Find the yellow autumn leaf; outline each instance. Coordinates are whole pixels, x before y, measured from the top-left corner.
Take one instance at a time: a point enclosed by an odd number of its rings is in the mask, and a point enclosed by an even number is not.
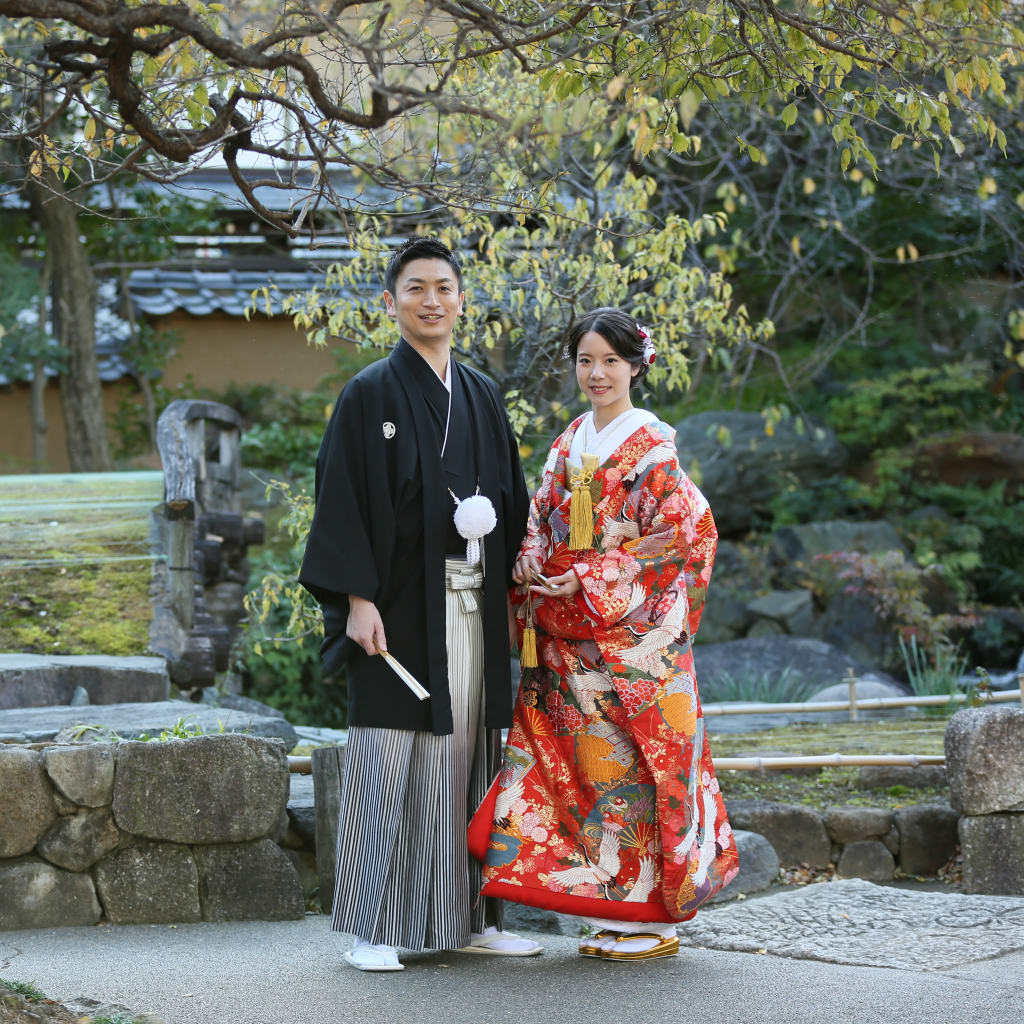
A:
[[[609,100],[614,101],[621,93],[626,84],[627,80],[624,75],[618,75],[609,82],[606,88],[606,94]]]
[[[808,176],[804,176],[802,184],[804,195],[809,195],[814,193],[817,187],[814,179]]]
[[[907,243],[907,252],[909,257],[911,261],[916,261],[919,257],[919,251],[913,243]]]
[[[85,141],[89,142],[94,138],[96,131],[96,121],[90,116],[86,121],[83,130],[83,134]]]
[[[798,257],[800,256],[801,243],[799,235],[793,235],[790,245],[793,253]]]
[[[905,247],[902,245],[898,247],[896,252],[897,258],[900,263],[905,262],[906,258],[906,252]]]

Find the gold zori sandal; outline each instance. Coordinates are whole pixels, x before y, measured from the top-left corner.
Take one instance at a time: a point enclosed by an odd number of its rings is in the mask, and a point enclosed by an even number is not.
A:
[[[636,961],[666,957],[675,955],[679,949],[679,941],[678,936],[667,937],[652,933],[638,933],[619,936],[616,945],[609,950],[600,954],[604,959],[622,961]],[[617,949],[618,944],[628,940],[649,939],[656,940],[657,944],[650,948],[640,951],[621,951]]]
[[[578,949],[580,956],[601,957],[604,956],[603,943],[617,937],[617,933],[607,930],[602,930],[593,935],[589,936],[580,942]]]

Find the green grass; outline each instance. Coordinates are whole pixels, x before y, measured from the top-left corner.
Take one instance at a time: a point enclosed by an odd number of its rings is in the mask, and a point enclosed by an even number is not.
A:
[[[710,744],[714,757],[758,756],[770,751],[790,755],[861,754],[942,754],[946,721],[920,715],[854,722],[799,723],[768,730],[738,734],[714,734],[714,718],[706,720],[711,731]],[[863,789],[858,784],[858,768],[827,767],[814,774],[800,774],[772,771],[722,771],[717,775],[725,798],[757,798],[785,803],[801,804],[818,809],[834,804],[854,804],[894,808],[948,797],[944,789],[893,786],[886,790]]]
[[[158,472],[0,476],[0,649],[25,653],[137,655],[147,651],[151,608],[149,592],[152,570],[149,539],[150,511],[162,498],[162,475]]]
[[[32,983],[15,980],[0,978],[0,988],[4,988],[24,996],[32,1001],[38,1001],[46,998],[45,994]]]
[[[703,683],[701,690],[702,699],[705,703],[730,701],[780,703],[805,701],[820,688],[818,683],[801,676],[788,667],[781,672],[764,672],[722,673]]]

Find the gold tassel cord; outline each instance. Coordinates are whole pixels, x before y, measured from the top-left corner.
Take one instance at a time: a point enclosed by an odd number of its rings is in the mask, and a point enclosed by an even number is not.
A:
[[[591,548],[593,543],[593,503],[590,486],[593,481],[595,472],[599,464],[597,456],[584,453],[581,457],[582,465],[580,469],[571,471],[570,528],[569,549],[574,550],[583,550]]]
[[[536,639],[536,632],[533,621],[532,600],[527,591],[527,615],[520,652],[520,664],[522,668],[533,668],[538,667],[538,663]]]
[[[531,625],[527,625],[524,629],[523,635],[522,648],[520,655],[520,663],[522,668],[533,668],[538,667],[538,661],[536,641],[536,629]]]

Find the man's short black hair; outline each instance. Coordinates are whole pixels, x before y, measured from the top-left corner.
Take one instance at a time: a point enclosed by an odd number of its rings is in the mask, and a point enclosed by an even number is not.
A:
[[[441,259],[448,263],[457,276],[459,292],[463,291],[463,278],[461,266],[457,257],[443,242],[433,237],[416,237],[407,239],[391,255],[384,271],[384,287],[389,293],[394,294],[398,276],[405,265],[415,259]]]

